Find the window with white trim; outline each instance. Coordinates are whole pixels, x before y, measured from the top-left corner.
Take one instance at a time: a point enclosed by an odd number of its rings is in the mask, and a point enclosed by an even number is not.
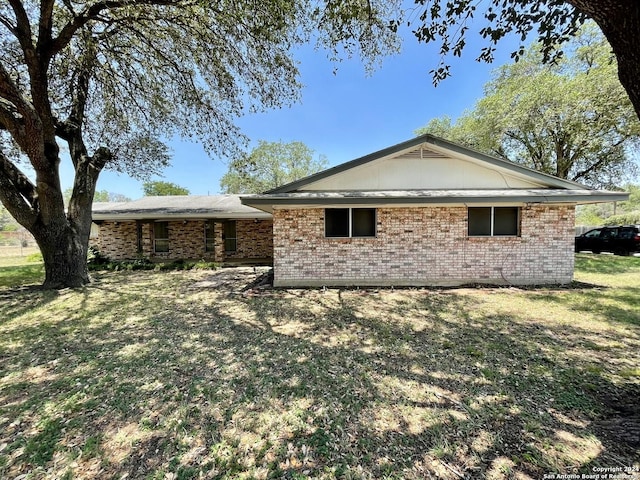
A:
[[[370,237],[375,237],[376,233],[376,208],[327,208],[325,211],[325,236],[329,238]]]
[[[468,207],[468,236],[519,236],[520,207]]]

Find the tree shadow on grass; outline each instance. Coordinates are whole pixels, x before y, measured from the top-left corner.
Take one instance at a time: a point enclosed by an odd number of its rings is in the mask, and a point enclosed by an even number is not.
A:
[[[551,471],[586,471],[594,465],[610,466],[610,460],[632,463],[634,453],[595,426],[608,418],[615,395],[632,398],[635,384],[613,385],[589,358],[589,351],[575,342],[593,332],[553,325],[529,324],[511,315],[481,313],[482,302],[471,296],[448,291],[367,292],[363,291],[268,291],[265,295],[249,296],[190,290],[179,276],[151,277],[175,284],[169,289],[142,287],[130,276],[120,275],[125,286],[104,282],[70,294],[60,310],[49,311],[50,327],[39,336],[37,323],[13,324],[10,341],[21,345],[2,360],[2,371],[13,372],[0,390],[0,444],[6,443],[0,474],[34,473],[35,478],[73,472],[97,476],[162,477],[170,472],[181,478],[236,478],[242,475],[257,478],[457,478],[508,478],[520,473],[535,478]],[[28,450],[29,440],[49,431],[47,425],[57,426],[52,453]]]

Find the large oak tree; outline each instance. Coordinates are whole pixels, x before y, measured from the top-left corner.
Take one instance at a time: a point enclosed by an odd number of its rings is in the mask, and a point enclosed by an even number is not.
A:
[[[166,150],[160,139],[178,135],[197,138],[212,152],[237,156],[243,137],[233,122],[244,112],[276,107],[296,100],[299,88],[296,64],[290,53],[295,46],[312,38],[336,52],[358,53],[371,60],[395,47],[394,35],[380,19],[381,6],[375,1],[356,0],[315,4],[302,0],[218,0],[10,0],[0,3],[0,200],[15,219],[33,234],[42,252],[46,271],[45,288],[80,286],[90,281],[85,262],[91,223],[91,206],[99,174],[106,166],[138,176],[155,172],[169,161]],[[60,181],[61,145],[68,149],[75,171],[72,193],[66,211]]]

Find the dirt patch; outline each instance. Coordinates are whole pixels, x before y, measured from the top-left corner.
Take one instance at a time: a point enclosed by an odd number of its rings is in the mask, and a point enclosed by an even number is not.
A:
[[[263,289],[267,287],[271,287],[273,276],[271,267],[259,266],[254,267],[235,267],[223,268],[215,271],[206,277],[193,284],[191,289],[214,289],[231,293],[241,293],[256,289]]]

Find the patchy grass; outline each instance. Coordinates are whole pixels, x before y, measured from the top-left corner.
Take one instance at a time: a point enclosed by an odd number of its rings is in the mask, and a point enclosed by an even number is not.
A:
[[[209,271],[99,273],[91,286],[80,290],[55,292],[0,290],[0,478],[29,474],[29,478],[201,478],[378,479],[541,478],[546,473],[591,473],[594,467],[638,466],[640,442],[637,399],[640,394],[640,274],[640,259],[577,255],[576,285],[567,289],[478,288],[382,290],[270,290],[248,291],[206,288]]]

